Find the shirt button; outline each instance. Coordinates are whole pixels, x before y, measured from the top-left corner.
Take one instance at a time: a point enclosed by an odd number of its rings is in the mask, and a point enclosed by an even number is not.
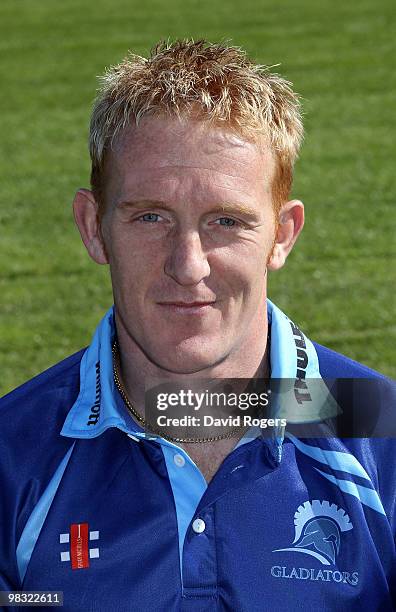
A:
[[[204,520],[197,518],[199,519],[195,519],[192,524],[192,528],[195,533],[201,533],[205,530],[206,526]]]
[[[174,457],[174,462],[178,467],[182,467],[185,465],[185,461],[184,457],[180,454],[175,454]]]

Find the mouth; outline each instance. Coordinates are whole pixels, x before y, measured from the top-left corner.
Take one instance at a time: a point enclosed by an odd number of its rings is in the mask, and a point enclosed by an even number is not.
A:
[[[213,301],[203,301],[185,302],[181,301],[179,302],[158,302],[158,305],[170,312],[181,314],[202,314],[210,309],[217,302]]]

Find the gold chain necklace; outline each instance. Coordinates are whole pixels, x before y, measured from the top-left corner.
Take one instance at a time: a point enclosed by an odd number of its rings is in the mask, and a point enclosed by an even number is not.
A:
[[[137,412],[130,402],[125,390],[121,382],[118,370],[118,363],[119,359],[118,346],[115,340],[112,347],[114,382],[127,408],[139,423],[145,428],[159,436],[171,441],[181,443],[197,443],[212,442],[233,437],[237,433],[247,428],[241,427],[236,427],[225,433],[220,435],[206,438],[183,438],[175,437],[165,434],[154,427],[144,419],[144,417]]]

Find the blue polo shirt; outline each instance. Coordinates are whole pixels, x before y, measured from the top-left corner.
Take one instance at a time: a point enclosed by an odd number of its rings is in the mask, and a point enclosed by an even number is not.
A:
[[[395,519],[396,515],[396,445],[393,438],[300,438],[287,428],[274,428],[269,437],[257,427],[237,443],[209,484],[188,454],[176,444],[143,431],[130,416],[113,384],[111,347],[115,332],[112,308],[96,329],[91,345],[15,390],[0,402],[0,590],[61,590],[64,594],[64,610],[236,611],[289,610],[393,610],[396,599]],[[307,378],[319,379],[314,392],[325,416],[334,417],[345,401],[321,379],[372,378],[375,391],[370,401],[380,401],[390,419],[396,395],[394,384],[369,369],[312,342],[269,300],[267,305],[271,334],[271,375],[276,378],[294,378],[303,365]],[[289,411],[290,396],[285,405],[275,405],[276,413],[298,423],[316,421],[308,402]]]

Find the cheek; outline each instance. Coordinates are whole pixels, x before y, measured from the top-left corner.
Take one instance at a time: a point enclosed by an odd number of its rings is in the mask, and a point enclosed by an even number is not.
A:
[[[113,269],[123,276],[127,275],[132,282],[135,276],[138,280],[147,276],[149,272],[160,267],[161,255],[159,247],[154,248],[147,239],[138,238],[133,232],[128,231],[128,228],[118,227],[113,230],[109,237],[111,247],[109,248],[110,262]]]
[[[269,239],[265,240],[260,240],[260,236],[253,236],[236,242],[228,247],[221,249],[215,251],[216,260],[220,263],[225,272],[233,270],[244,277],[259,276],[261,270],[265,275],[266,266],[272,246],[272,244]]]
[[[266,285],[266,264],[268,257],[268,248],[264,249],[256,244],[251,244],[244,243],[235,248],[219,249],[212,253],[208,259],[211,270],[211,274],[207,282],[209,286],[212,284],[219,290],[221,295],[223,289],[224,293],[238,301],[242,301],[251,298],[255,296],[256,301],[261,297]]]
[[[112,245],[109,262],[110,266],[110,272],[114,295],[118,305],[123,303],[129,307],[133,304],[138,303],[147,290],[153,276],[155,262],[152,256],[149,256],[140,252],[136,249],[136,245],[130,243],[130,241],[120,241]]]

